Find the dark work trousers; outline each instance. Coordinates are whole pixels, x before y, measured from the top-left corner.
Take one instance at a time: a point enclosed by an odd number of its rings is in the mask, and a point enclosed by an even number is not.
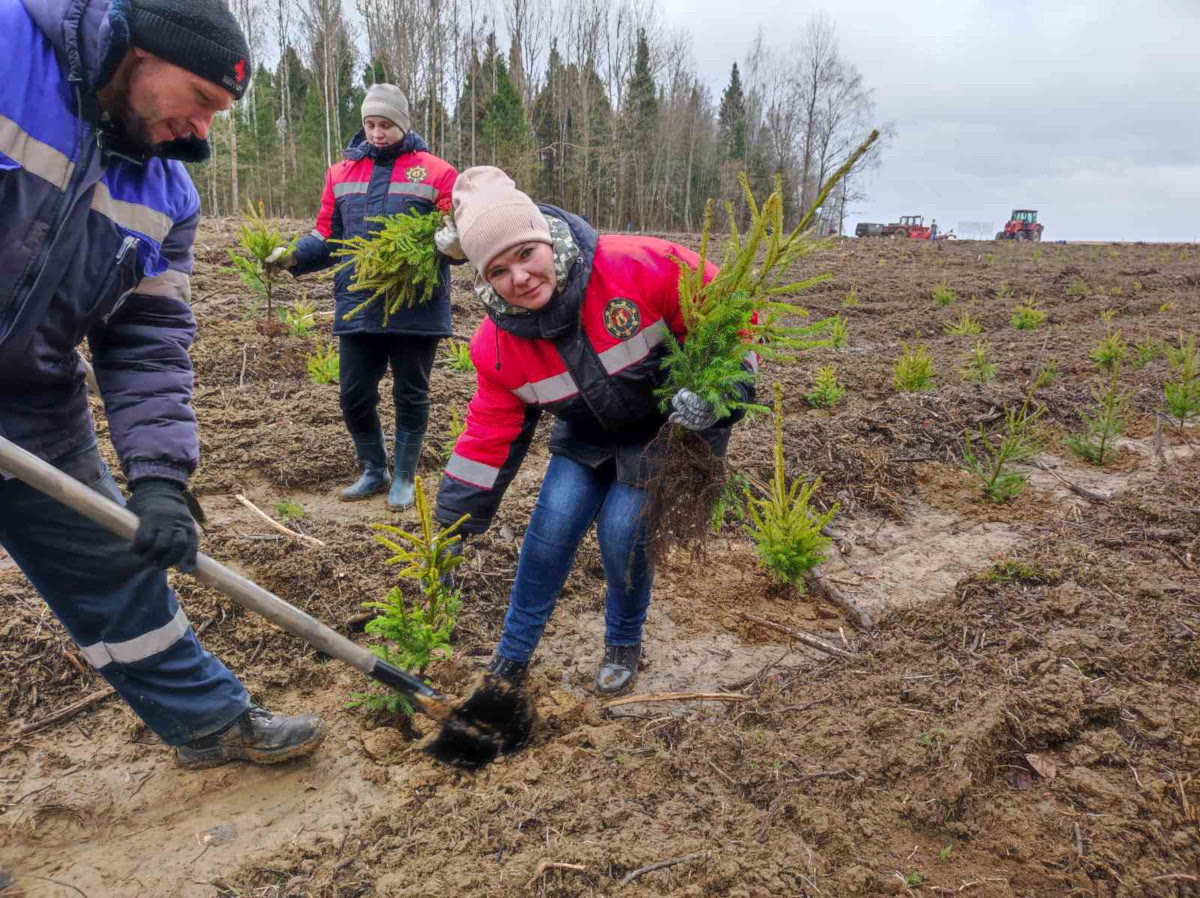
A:
[[[154,732],[168,744],[179,745],[224,729],[249,707],[249,697],[238,679],[219,661],[203,649],[163,571],[147,566],[132,551],[129,543],[17,479],[0,479],[0,543],[44,598],[89,661]],[[56,467],[105,496],[123,504],[122,495],[92,440],[52,462]]]
[[[373,435],[381,428],[377,411],[379,397],[378,386],[390,362],[393,378],[393,394],[397,430],[413,433],[424,432],[429,414],[429,379],[440,338],[420,335],[390,334],[353,334],[340,336],[340,402],[344,420],[351,435]]]

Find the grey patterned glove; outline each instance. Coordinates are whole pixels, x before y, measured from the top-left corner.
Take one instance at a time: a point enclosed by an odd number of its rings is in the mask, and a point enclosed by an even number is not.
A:
[[[707,429],[715,424],[717,420],[717,416],[713,406],[693,392],[685,388],[680,390],[671,399],[672,412],[668,420],[689,430],[700,431]]]
[[[458,540],[446,548],[446,554],[451,558],[456,558],[461,559],[464,547],[467,539],[466,535],[461,535]],[[455,589],[457,585],[457,580],[455,572],[459,565],[455,565],[438,580],[444,588],[451,590]]]

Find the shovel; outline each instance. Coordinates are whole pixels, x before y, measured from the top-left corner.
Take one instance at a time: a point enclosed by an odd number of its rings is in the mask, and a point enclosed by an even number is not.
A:
[[[242,607],[259,615],[326,654],[348,664],[377,682],[406,694],[416,709],[442,723],[441,732],[424,750],[442,762],[472,770],[493,761],[499,754],[517,750],[529,741],[533,725],[533,709],[524,693],[507,682],[486,674],[475,690],[464,699],[454,699],[428,686],[419,678],[379,658],[316,619],[200,552],[193,576],[202,583],[217,590]],[[37,490],[67,506],[117,536],[132,541],[139,521],[132,512],[0,436],[0,468]]]

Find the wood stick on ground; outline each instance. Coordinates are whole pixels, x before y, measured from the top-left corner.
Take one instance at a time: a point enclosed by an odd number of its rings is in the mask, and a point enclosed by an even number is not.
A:
[[[237,501],[254,513],[274,529],[296,542],[311,547],[324,548],[326,543],[316,538],[291,530],[273,519],[242,494],[235,495]]]
[[[582,873],[587,873],[586,866],[567,863],[551,862],[542,860],[539,864],[534,874],[528,882],[526,888],[532,888],[539,879],[549,870],[563,870]]]
[[[748,696],[730,693],[683,693],[672,692],[668,693],[652,693],[623,697],[606,703],[601,707],[608,709],[629,704],[694,701],[715,701],[736,703],[749,700]]]
[[[852,657],[852,653],[827,643],[817,638],[766,619],[757,617],[743,612],[740,617],[750,622],[784,634],[806,646],[836,657],[847,658]]]
[[[1097,502],[1105,502],[1113,499],[1113,494],[1108,492],[1096,491],[1083,487],[1069,480],[1048,466],[1040,460],[1035,460],[1032,465],[1045,472],[1050,474],[1058,480],[1072,492],[1090,501]]]
[[[101,702],[116,693],[114,689],[108,687],[90,695],[45,718],[28,724],[17,731],[16,736],[21,737],[64,722],[72,718],[77,714]]]
[[[1165,455],[1163,439],[1163,421],[1160,415],[1155,415],[1155,426],[1152,443],[1155,456],[1160,467],[1165,467],[1168,463]]]
[[[645,874],[695,860],[709,857],[710,851],[701,851],[687,855],[658,862],[633,870],[620,881],[619,887],[623,887]]]
[[[831,583],[822,566],[818,565],[811,570],[812,578],[822,593],[825,599],[847,614],[852,624],[862,632],[867,632],[874,628],[873,621],[869,614]]]

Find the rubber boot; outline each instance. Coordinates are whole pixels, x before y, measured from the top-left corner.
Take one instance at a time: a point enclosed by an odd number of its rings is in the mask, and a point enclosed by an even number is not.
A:
[[[621,646],[606,644],[604,658],[595,682],[595,692],[601,696],[612,697],[620,695],[630,690],[636,682],[641,654],[641,645]]]
[[[414,502],[414,479],[423,444],[424,432],[410,432],[397,429],[395,437],[394,473],[387,501],[388,508],[395,510],[400,510],[410,507]]]
[[[340,501],[360,501],[381,493],[387,490],[391,480],[388,470],[386,452],[382,431],[372,434],[352,434],[358,460],[362,469],[362,474],[352,485],[342,490],[339,495]]]
[[[217,766],[233,760],[244,760],[259,764],[273,764],[308,755],[320,744],[325,735],[322,720],[313,714],[289,717],[275,715],[258,706],[252,706],[223,731],[176,747],[179,766],[195,769]]]

